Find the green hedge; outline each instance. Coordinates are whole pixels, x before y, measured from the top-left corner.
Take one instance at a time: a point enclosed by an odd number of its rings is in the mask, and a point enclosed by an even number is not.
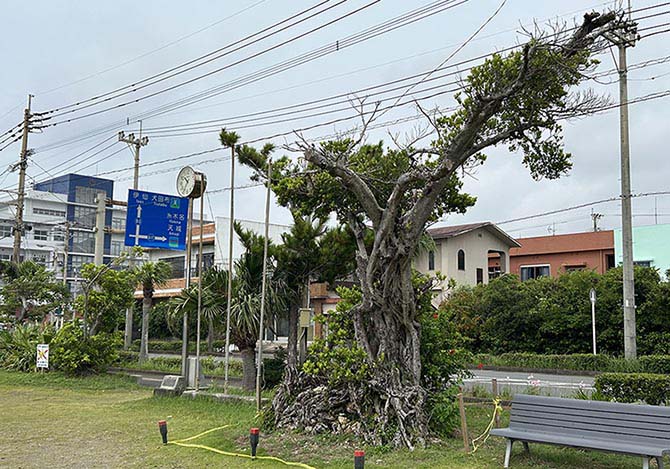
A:
[[[499,355],[481,354],[475,355],[473,366],[477,367],[479,365],[542,369],[584,371],[617,372],[628,372],[653,371],[644,369],[642,361],[627,360],[622,358],[611,357],[606,355],[579,354],[563,355],[543,355],[528,353],[504,353]],[[662,357],[670,366],[670,355]],[[645,364],[651,365],[655,360],[647,360]]]
[[[670,374],[670,355],[651,355],[639,357],[639,362],[643,371],[647,373]]]
[[[658,374],[640,373],[604,373],[596,377],[595,384],[596,393],[601,397],[611,400],[628,403],[635,402],[644,402],[651,405],[666,405],[670,404],[670,376]]]
[[[166,352],[181,353],[182,341],[180,340],[167,341],[161,340],[149,340],[149,352],[157,353],[158,352]],[[223,352],[225,349],[225,341],[221,340],[214,340],[213,345],[214,351],[219,352]],[[140,338],[133,341],[131,348],[132,351],[138,352],[140,347]],[[189,351],[195,353],[196,349],[196,341],[189,341]],[[206,341],[201,341],[201,352],[206,351],[207,347]]]

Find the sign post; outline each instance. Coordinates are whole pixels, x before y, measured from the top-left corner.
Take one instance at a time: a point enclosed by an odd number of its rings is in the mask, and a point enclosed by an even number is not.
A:
[[[36,368],[41,369],[49,369],[49,344],[37,344],[36,351],[37,351],[36,356]]]
[[[595,311],[596,297],[596,293],[595,289],[591,288],[589,295],[590,300],[591,304],[592,318],[592,334],[593,350],[593,354],[596,355],[596,332]]]

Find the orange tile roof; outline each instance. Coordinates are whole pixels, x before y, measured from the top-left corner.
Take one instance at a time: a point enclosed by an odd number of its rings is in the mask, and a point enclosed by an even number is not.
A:
[[[589,232],[566,234],[524,238],[517,238],[517,241],[521,244],[521,248],[510,248],[510,256],[516,256],[559,253],[614,249],[614,237],[612,229],[607,231]]]

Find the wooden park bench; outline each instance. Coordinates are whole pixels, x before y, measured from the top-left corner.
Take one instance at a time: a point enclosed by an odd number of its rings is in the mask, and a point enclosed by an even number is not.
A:
[[[670,454],[670,407],[629,404],[536,396],[518,394],[513,398],[509,427],[502,429],[492,429],[491,435],[507,438],[504,467],[508,469],[513,443],[518,440],[523,443],[525,450],[529,450],[528,443],[541,443],[643,456],[643,468],[649,468],[649,458],[656,458],[659,468],[663,469],[663,454]]]

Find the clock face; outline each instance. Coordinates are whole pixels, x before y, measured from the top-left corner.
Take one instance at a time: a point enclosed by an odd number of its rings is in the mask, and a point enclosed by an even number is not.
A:
[[[184,197],[191,196],[195,188],[196,182],[196,174],[192,167],[187,166],[182,169],[178,175],[177,180],[177,190],[180,195]]]

